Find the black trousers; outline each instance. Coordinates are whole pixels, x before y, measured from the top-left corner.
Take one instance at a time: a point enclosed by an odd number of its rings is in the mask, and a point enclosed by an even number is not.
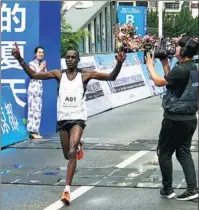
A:
[[[165,118],[163,118],[162,126],[159,137],[159,141],[157,149],[158,157],[163,180],[162,181],[163,186],[166,190],[172,188],[172,174],[173,170],[172,165],[172,156],[175,151],[176,153],[176,157],[183,169],[187,185],[187,190],[192,191],[196,189],[197,185],[195,168],[190,149],[191,147],[192,138],[197,126],[197,119],[186,121],[175,121]]]

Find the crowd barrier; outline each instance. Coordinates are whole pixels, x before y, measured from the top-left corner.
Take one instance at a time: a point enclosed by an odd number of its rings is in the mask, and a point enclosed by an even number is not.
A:
[[[88,111],[88,116],[92,116],[111,109],[146,98],[162,94],[165,90],[164,88],[156,86],[152,80],[145,64],[143,64],[143,52],[137,53],[129,53],[117,78],[115,81],[102,81],[92,80],[88,83],[86,93],[86,100]],[[27,139],[28,135],[26,130],[26,126],[23,121],[23,117],[20,113],[20,108],[16,101],[12,89],[6,86],[2,88],[2,101],[1,105],[2,115],[1,119],[2,139],[2,147],[4,147],[22,140]],[[84,69],[93,70],[101,72],[110,73],[116,65],[115,54],[102,54],[98,55],[81,57],[80,62],[78,67]],[[163,76],[164,74],[162,64],[157,58],[155,61],[155,68],[159,76]],[[61,67],[62,69],[66,68],[65,59],[61,59]],[[177,61],[175,58],[169,66],[174,67]],[[44,94],[49,94],[48,89],[44,85]],[[55,126],[56,122],[53,123]]]

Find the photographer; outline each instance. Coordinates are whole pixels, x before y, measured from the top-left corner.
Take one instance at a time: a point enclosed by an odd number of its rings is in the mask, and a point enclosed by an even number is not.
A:
[[[172,156],[175,151],[176,153],[176,157],[183,169],[187,185],[187,190],[182,194],[176,197],[177,200],[192,200],[199,197],[196,190],[197,186],[196,176],[194,162],[193,162],[190,149],[191,147],[192,138],[197,126],[197,117],[196,117],[198,101],[197,102],[198,84],[198,73],[196,64],[193,61],[193,56],[197,54],[199,46],[198,42],[188,36],[184,36],[179,41],[176,47],[176,57],[179,61],[179,64],[170,71],[170,69],[167,58],[160,58],[166,75],[163,77],[158,76],[154,68],[154,59],[148,52],[146,59],[147,66],[150,73],[151,77],[157,86],[167,86],[167,92],[163,99],[162,104],[164,111],[164,118],[162,122],[162,127],[160,132],[157,150],[158,158],[163,180],[162,179],[163,188],[160,192],[160,196],[168,198],[174,198],[176,195],[172,188]]]

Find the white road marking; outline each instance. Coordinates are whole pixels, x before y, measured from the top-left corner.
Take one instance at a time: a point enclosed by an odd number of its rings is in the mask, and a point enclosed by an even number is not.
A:
[[[16,183],[22,179],[18,179],[12,182],[10,183],[12,184]]]
[[[131,156],[114,167],[120,168],[124,168],[126,167],[140,158],[145,155],[149,152],[151,151],[149,150],[150,151],[140,151]],[[152,150],[155,148],[157,147],[155,147],[150,150]]]
[[[144,151],[140,151],[131,156],[115,166],[117,168],[124,168],[134,162],[148,153],[155,148],[156,148],[156,146],[151,149],[152,150]],[[94,184],[93,186],[82,186],[76,189],[75,191],[71,192],[71,201],[75,200],[76,199],[87,192],[94,188]],[[65,204],[59,200],[42,210],[58,210],[65,206]],[[101,181],[100,179],[97,183]]]
[[[97,144],[88,148],[89,150],[101,145],[100,143],[98,144]]]
[[[185,179],[183,179],[180,184],[176,187],[178,189],[182,186],[185,181]]]
[[[71,201],[72,201],[81,196],[81,195],[85,193],[95,187],[93,186],[83,186],[76,189],[76,190],[71,193]],[[60,209],[64,206],[65,206],[61,200],[59,200],[55,202],[49,206],[44,209],[45,210],[56,210]]]

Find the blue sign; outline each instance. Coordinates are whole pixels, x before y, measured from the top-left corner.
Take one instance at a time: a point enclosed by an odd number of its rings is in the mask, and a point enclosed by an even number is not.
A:
[[[117,16],[118,20],[118,23],[121,24],[131,23],[132,25],[136,27],[136,34],[140,34],[142,37],[146,35],[147,29],[147,9],[146,7],[138,6],[118,6]]]
[[[25,139],[28,137],[25,125],[24,126],[23,120],[19,115],[19,110],[12,92],[11,88],[7,86],[8,87],[5,87],[1,88],[2,97],[1,98],[1,132],[2,136],[1,147],[4,147],[17,142]]]
[[[144,64],[140,65],[142,66],[142,71],[146,80],[148,86],[151,87],[151,82],[150,81],[151,79],[150,74],[148,70],[146,65]]]
[[[134,65],[139,65],[144,63],[144,58],[143,60],[144,56],[144,53],[142,52],[137,52],[135,53],[127,53],[127,58],[126,56],[125,64],[128,64],[125,66]]]
[[[1,82],[2,86],[10,86],[17,105],[19,114],[23,119],[27,119],[27,90],[30,79],[18,63],[11,54],[14,42],[17,42],[19,46],[21,54],[27,63],[34,59],[34,51],[35,47],[40,46],[44,47],[45,51],[45,59],[47,63],[47,70],[56,69],[60,69],[60,26],[60,1],[48,2],[41,2],[37,1],[27,2],[18,2],[16,1],[8,2],[4,0],[1,6],[1,59]],[[40,130],[42,134],[50,133],[55,131],[56,119],[57,85],[57,81],[43,81],[43,103],[41,127]]]

